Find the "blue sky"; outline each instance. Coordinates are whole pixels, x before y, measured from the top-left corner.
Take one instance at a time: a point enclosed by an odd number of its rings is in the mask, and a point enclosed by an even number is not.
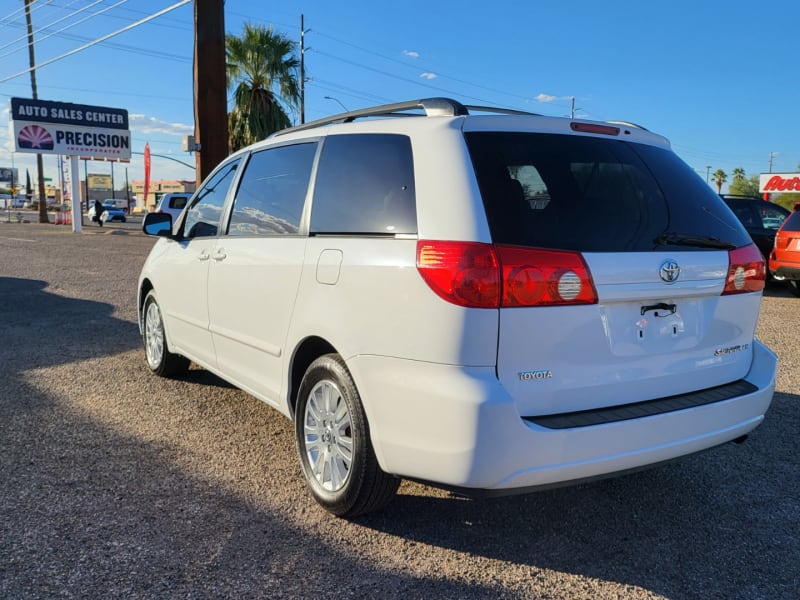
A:
[[[569,116],[573,96],[577,115],[588,119],[631,121],[669,137],[676,152],[705,179],[708,170],[743,168],[748,176],[768,171],[772,160],[772,172],[796,172],[800,163],[800,79],[797,72],[800,44],[792,33],[800,21],[800,3],[787,0],[733,3],[721,0],[619,1],[573,0],[569,2],[500,0],[472,5],[465,2],[283,1],[226,0],[225,30],[239,35],[245,22],[269,25],[299,41],[301,12],[306,18],[306,121],[347,109],[428,96],[451,96],[465,103],[505,106],[549,115]],[[193,131],[193,6],[191,2],[145,24],[37,70],[39,99],[122,108],[129,110],[134,154],[149,142],[151,151],[193,164],[194,157],[181,151],[181,137]],[[175,4],[176,0],[37,0],[33,7],[37,62],[41,64]],[[30,75],[12,76],[28,67],[23,0],[0,0],[0,166],[12,166],[7,122],[9,97],[31,97]],[[170,160],[153,157],[153,179],[194,179],[194,170]],[[143,158],[136,153],[128,165],[116,165],[116,182],[143,178]],[[14,167],[34,170],[34,154],[13,154]],[[110,173],[110,163],[89,162],[89,173]],[[45,157],[46,176],[56,176],[55,157]]]

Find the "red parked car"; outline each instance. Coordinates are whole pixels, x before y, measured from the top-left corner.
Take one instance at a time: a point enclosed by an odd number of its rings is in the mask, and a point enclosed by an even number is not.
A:
[[[773,250],[770,255],[769,268],[772,275],[776,280],[785,280],[793,294],[800,297],[800,211],[794,210],[784,221],[776,234]]]

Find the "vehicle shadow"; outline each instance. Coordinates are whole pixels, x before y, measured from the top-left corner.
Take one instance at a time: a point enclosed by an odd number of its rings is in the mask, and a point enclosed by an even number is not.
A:
[[[763,293],[765,297],[778,297],[795,298],[794,294],[788,289],[786,282],[780,281],[769,281],[766,285]]]
[[[151,377],[143,363],[137,324],[116,318],[112,304],[64,297],[46,290],[45,281],[0,277],[0,297],[9,302],[0,324],[0,568],[0,597],[266,597],[377,598],[591,597],[590,588],[569,587],[590,579],[606,582],[608,597],[658,595],[674,598],[795,598],[800,585],[800,467],[796,447],[799,395],[777,393],[765,422],[741,445],[730,444],[647,471],[595,483],[499,499],[467,500],[407,481],[385,512],[345,522],[325,514],[306,493],[295,461],[292,425],[281,415],[205,371],[194,369],[175,381]],[[493,580],[470,574],[488,566],[498,567]],[[560,581],[558,573],[571,576],[557,591],[543,586]],[[432,563],[422,565],[415,549],[424,549]]]
[[[800,464],[797,459],[796,436],[800,423],[797,408],[800,396],[777,393],[767,420],[741,445],[731,443],[645,471],[593,483],[495,499],[431,498],[422,485],[403,485],[402,492],[385,513],[361,518],[360,525],[407,539],[479,555],[496,560],[637,586],[671,598],[796,598],[800,576],[795,564],[800,552]]]
[[[142,361],[129,363],[132,348],[141,359],[137,325],[114,318],[111,304],[63,297],[47,291],[45,281],[0,277],[0,295],[11,306],[0,321],[0,363],[0,597],[302,597],[339,598],[344,590],[349,597],[444,597],[479,598],[496,596],[500,588],[392,571],[376,566],[358,555],[302,528],[268,506],[269,493],[256,480],[264,476],[274,490],[287,487],[265,461],[276,452],[269,444],[290,442],[289,421],[243,392],[219,403],[214,391],[229,388],[207,372],[196,369],[177,381],[151,377]],[[176,428],[180,435],[199,435],[222,461],[201,473],[187,466],[187,455],[198,453],[198,448],[167,437],[162,423],[187,422],[189,426]],[[241,435],[234,424],[253,419],[266,421],[279,435],[264,430],[252,441]],[[292,483],[304,510],[312,504],[297,477]],[[323,514],[323,523],[332,528],[356,526]],[[247,480],[250,492],[231,489],[228,479]],[[317,567],[335,563],[334,571]]]

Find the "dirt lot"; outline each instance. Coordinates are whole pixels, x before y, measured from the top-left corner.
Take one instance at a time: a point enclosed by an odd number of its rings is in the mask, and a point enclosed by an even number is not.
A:
[[[488,501],[463,500],[424,485],[405,483],[386,512],[349,522],[325,514],[309,497],[300,478],[289,420],[200,369],[176,381],[153,377],[145,366],[135,316],[135,281],[152,241],[135,232],[87,230],[79,236],[55,225],[0,223],[0,598],[72,597],[533,598],[797,598],[800,588],[800,461],[797,449],[800,382],[795,351],[800,338],[799,301],[777,286],[766,291],[758,334],[781,358],[778,391],[767,419],[742,446],[731,444],[649,471],[592,484]]]

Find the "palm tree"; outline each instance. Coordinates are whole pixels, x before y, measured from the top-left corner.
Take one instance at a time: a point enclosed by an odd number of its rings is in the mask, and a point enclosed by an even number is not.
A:
[[[723,184],[727,179],[727,174],[721,169],[717,169],[713,175],[718,189],[718,193],[722,194],[721,193],[721,189]]]
[[[732,174],[734,183],[745,179],[746,175],[745,174],[745,170],[740,167],[736,167],[738,168],[734,168]]]
[[[234,88],[234,105],[228,116],[229,128],[229,148],[233,151],[266,137],[272,133],[292,124],[288,112],[296,110],[299,103],[298,69],[299,61],[295,55],[296,43],[285,36],[261,25],[254,25],[246,23],[241,37],[226,35],[227,84],[229,89]]]

